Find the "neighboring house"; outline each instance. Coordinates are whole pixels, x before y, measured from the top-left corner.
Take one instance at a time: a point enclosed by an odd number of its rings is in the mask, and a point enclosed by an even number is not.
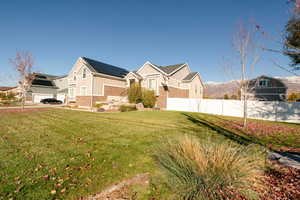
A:
[[[0,93],[4,93],[5,95],[12,94],[17,95],[18,93],[18,88],[17,87],[13,87],[3,86],[1,87],[0,88]]]
[[[191,72],[188,64],[186,63],[164,66],[159,66],[154,64],[150,62],[146,62],[142,67],[135,71],[129,72],[125,78],[127,83],[127,87],[130,87],[130,84],[136,82],[140,83],[143,88],[154,90],[157,97],[157,106],[161,108],[166,108],[167,104],[167,98],[203,98],[203,94],[204,86],[202,82],[201,78],[198,72]]]
[[[68,76],[68,102],[84,107],[90,107],[97,103],[106,102],[111,99],[119,100],[126,97],[126,81],[124,78],[128,71],[125,69],[104,63],[84,57],[80,57],[76,62],[73,67]]]
[[[157,106],[161,108],[166,108],[167,98],[203,98],[203,85],[199,73],[190,71],[188,64],[181,64],[166,66],[157,66],[147,61],[139,70],[130,72],[125,69],[104,63],[84,57],[80,57],[74,65],[68,76],[68,89],[69,93],[68,98],[69,103],[74,103],[83,107],[90,107],[95,104],[105,102],[112,100],[127,100],[126,91],[134,82],[140,83],[142,87],[149,89],[154,90],[157,97]]]
[[[31,86],[27,92],[26,97],[26,103],[40,103],[41,100],[47,98],[56,98],[65,102],[67,91],[67,80],[66,76],[57,76],[46,74],[37,73],[33,73],[34,78],[32,82]]]
[[[270,101],[284,101],[286,100],[287,92],[287,87],[281,80],[274,78],[266,76],[261,76],[256,78],[249,81],[248,94],[250,98],[249,99],[257,100]]]

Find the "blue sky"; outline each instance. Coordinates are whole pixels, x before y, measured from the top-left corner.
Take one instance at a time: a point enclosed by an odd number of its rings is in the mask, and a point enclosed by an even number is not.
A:
[[[113,0],[107,1],[89,0],[85,1],[57,0],[48,1],[32,0],[21,1],[15,0],[1,1],[0,14],[0,74],[7,76],[14,73],[8,59],[14,57],[17,51],[26,50],[30,51],[35,58],[35,70],[40,72],[60,75],[68,73],[78,57],[83,56],[95,59],[131,70],[139,68],[145,61],[150,61],[158,65],[164,65],[187,62],[193,71],[199,71],[204,81],[225,81],[232,78],[225,75],[222,70],[222,57],[232,55],[232,37],[239,21],[253,19],[271,34],[278,36],[283,29],[284,25],[288,19],[288,6],[285,0],[227,0],[211,1],[197,0],[193,1],[159,0]],[[288,58],[274,54],[263,53],[259,64],[255,70],[255,75],[289,76],[291,75],[273,66],[269,59],[274,59],[284,65],[288,65]],[[8,80],[5,84],[13,84]]]

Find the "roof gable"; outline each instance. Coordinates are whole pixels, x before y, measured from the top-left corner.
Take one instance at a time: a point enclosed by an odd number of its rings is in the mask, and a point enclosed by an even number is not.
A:
[[[184,65],[186,64],[182,63],[181,64],[177,64],[165,66],[162,66],[154,65],[164,72],[169,75],[170,74],[174,72],[180,68]]]
[[[125,69],[108,64],[91,59],[84,57],[81,58],[87,63],[87,65],[90,69],[90,70],[94,72],[117,77],[124,78],[129,71],[128,71]]]
[[[190,81],[199,73],[197,72],[192,72],[188,74],[183,80],[184,81]]]

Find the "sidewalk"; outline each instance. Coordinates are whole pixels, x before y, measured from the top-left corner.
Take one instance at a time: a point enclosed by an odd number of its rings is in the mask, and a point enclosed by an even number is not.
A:
[[[268,159],[275,161],[278,161],[279,164],[286,166],[292,167],[298,169],[300,169],[300,155],[296,154],[287,153],[279,152],[269,152],[268,157]]]

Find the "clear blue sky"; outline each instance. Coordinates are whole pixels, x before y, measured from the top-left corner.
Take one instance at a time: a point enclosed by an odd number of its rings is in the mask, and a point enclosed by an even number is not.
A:
[[[251,18],[263,26],[265,30],[278,36],[288,18],[288,6],[285,0],[217,0],[213,1],[203,0],[188,1],[164,0],[119,0],[101,1],[97,0],[77,1],[53,0],[49,1],[31,0],[22,1],[16,0],[1,1],[0,12],[0,74],[13,74],[8,58],[13,58],[18,50],[28,50],[35,56],[35,69],[40,72],[60,75],[68,73],[78,57],[83,56],[95,59],[132,70],[140,67],[144,62],[149,61],[159,65],[164,65],[188,62],[192,70],[200,72],[204,81],[224,81],[228,79],[221,70],[222,57],[230,55],[232,36],[239,20]],[[284,64],[288,64],[288,59],[282,56],[267,54],[263,54],[262,60],[256,69],[255,73],[276,76],[288,76],[291,75],[273,66],[269,59],[274,58]]]

